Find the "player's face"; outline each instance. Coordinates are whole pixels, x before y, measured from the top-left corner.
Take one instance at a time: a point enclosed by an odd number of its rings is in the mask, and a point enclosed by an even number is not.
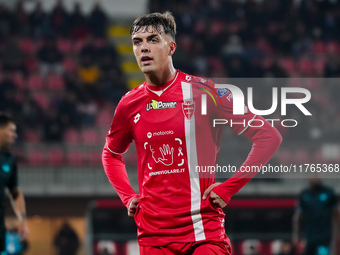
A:
[[[141,28],[139,31],[132,35],[133,50],[138,64],[143,73],[148,74],[156,72],[161,72],[165,70],[170,67],[171,61],[171,55],[173,54],[175,47],[175,43],[163,32],[159,32],[155,29],[150,26],[149,27]]]
[[[0,141],[2,146],[7,148],[8,147],[12,145],[15,141],[17,137],[16,126],[14,123],[11,122],[7,124],[8,125],[0,129]]]

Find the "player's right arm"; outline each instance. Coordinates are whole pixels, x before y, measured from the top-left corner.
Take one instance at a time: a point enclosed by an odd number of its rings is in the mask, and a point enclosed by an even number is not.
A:
[[[128,148],[132,141],[132,134],[130,126],[128,119],[128,115],[124,113],[124,107],[121,102],[117,107],[114,115],[110,130],[107,135],[102,155],[102,161],[105,172],[111,184],[112,184],[123,203],[128,209],[128,215],[133,218],[138,202],[138,196],[133,189],[130,184],[122,154],[127,151]]]

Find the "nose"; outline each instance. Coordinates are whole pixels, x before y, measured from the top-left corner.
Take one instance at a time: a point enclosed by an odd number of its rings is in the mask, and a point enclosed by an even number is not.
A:
[[[147,47],[148,46],[143,43],[141,47],[141,52],[144,53],[149,52],[149,48]]]

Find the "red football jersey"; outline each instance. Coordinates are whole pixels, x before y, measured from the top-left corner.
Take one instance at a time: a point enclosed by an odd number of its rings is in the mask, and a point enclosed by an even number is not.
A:
[[[209,200],[203,200],[202,195],[207,188],[215,182],[214,173],[199,172],[197,166],[215,166],[222,133],[223,125],[213,126],[213,119],[223,119],[228,120],[228,125],[235,123],[232,128],[237,134],[246,133],[252,137],[260,128],[253,128],[251,133],[247,123],[256,117],[246,109],[245,115],[233,115],[232,96],[228,90],[222,89],[214,89],[212,82],[196,77],[178,71],[173,80],[161,86],[152,86],[144,83],[126,94],[117,106],[104,150],[103,159],[105,171],[127,207],[132,198],[136,197],[128,182],[126,174],[119,170],[122,165],[116,167],[108,163],[109,152],[113,155],[125,153],[131,142],[135,141],[138,157],[139,195],[139,205],[135,215],[135,219],[138,229],[138,239],[140,245],[163,245],[173,242],[190,242],[204,240],[220,240],[225,238],[224,221],[225,216],[222,210],[214,207]],[[235,179],[233,184],[228,186],[232,194],[226,194],[220,190],[215,190],[227,203],[231,196],[248,181]],[[207,107],[207,113],[202,115],[202,95],[207,95],[208,91],[212,96],[206,97]]]

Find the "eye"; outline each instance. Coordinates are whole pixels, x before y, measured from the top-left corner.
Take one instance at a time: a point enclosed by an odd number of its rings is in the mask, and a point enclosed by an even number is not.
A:
[[[136,40],[132,43],[134,43],[134,45],[140,45],[141,43],[141,41],[140,40]]]
[[[153,43],[157,43],[158,41],[158,39],[154,38],[152,38],[151,41]]]

